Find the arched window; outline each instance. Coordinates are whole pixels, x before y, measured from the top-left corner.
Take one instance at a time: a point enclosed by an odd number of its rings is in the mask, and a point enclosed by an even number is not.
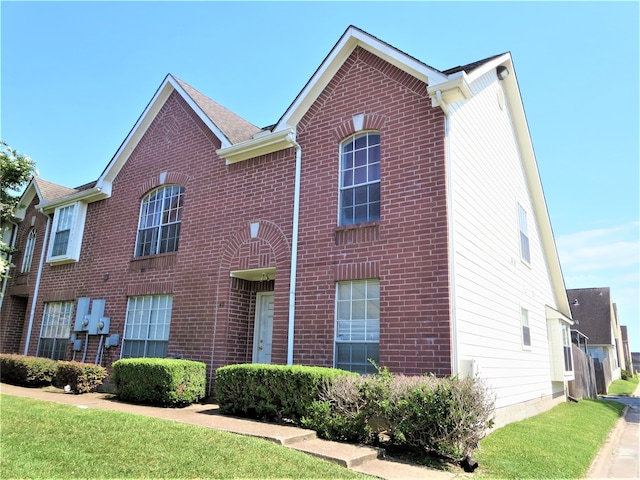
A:
[[[135,256],[137,257],[177,251],[178,247],[182,214],[184,188],[175,185],[161,187],[149,193],[142,199]]]
[[[339,225],[349,225],[380,220],[380,135],[376,132],[366,132],[352,137],[342,143],[341,148],[339,206],[340,204]]]
[[[30,271],[31,267],[32,261],[36,240],[37,233],[36,229],[32,228],[29,233],[27,239],[25,247],[22,265],[21,269],[21,273],[26,273]]]

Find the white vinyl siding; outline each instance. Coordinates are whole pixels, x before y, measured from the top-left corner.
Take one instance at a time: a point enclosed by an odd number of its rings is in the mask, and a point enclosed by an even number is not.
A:
[[[53,302],[45,303],[44,308],[43,319],[38,347],[37,356],[50,358],[56,360],[64,360],[66,356],[66,352],[70,335],[74,306],[74,302],[68,301],[66,302]]]
[[[555,306],[555,300],[524,169],[508,108],[501,109],[498,100],[502,87],[493,70],[473,83],[473,100],[450,104],[449,126],[450,214],[453,222],[451,230],[455,296],[455,332],[459,370],[473,363],[497,394],[497,409],[553,394],[547,336],[546,305]],[[518,203],[528,213],[527,229],[530,263],[522,262],[520,228],[516,207]],[[528,311],[530,347],[523,348],[523,327],[518,315],[523,305]]]

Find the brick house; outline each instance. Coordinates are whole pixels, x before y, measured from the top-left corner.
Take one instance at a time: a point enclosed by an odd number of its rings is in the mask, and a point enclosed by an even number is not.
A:
[[[27,188],[11,234],[17,249],[1,312],[2,351],[99,362],[107,365],[124,356],[180,357],[207,362],[210,379],[218,366],[246,362],[333,366],[361,372],[373,371],[369,358],[399,374],[479,374],[497,391],[498,424],[533,414],[565,399],[567,382],[573,378],[568,335],[571,315],[513,65],[508,53],[444,71],[437,70],[354,27],[349,27],[279,120],[268,128],[257,128],[171,75],[167,76],[105,170],[94,183],[70,190],[35,178]]]

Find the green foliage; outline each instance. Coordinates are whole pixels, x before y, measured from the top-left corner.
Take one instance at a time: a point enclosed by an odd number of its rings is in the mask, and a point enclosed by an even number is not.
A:
[[[35,161],[13,149],[3,141],[0,141],[0,224],[5,220],[11,217],[19,199],[17,192],[31,177],[35,171]],[[0,279],[5,278],[11,265],[3,256],[11,253],[11,248],[5,244],[0,240]]]
[[[57,365],[57,369],[53,383],[59,387],[70,386],[72,392],[77,394],[90,392],[99,386],[107,376],[107,372],[105,368],[99,365],[90,364],[78,362],[58,361]]]
[[[385,369],[379,369],[379,374],[362,377],[341,377],[326,385],[307,416],[302,419],[302,424],[317,431],[320,437],[330,439],[374,443],[378,442],[407,449],[428,452],[450,460],[460,461],[470,454],[493,423],[494,398],[479,379],[442,378],[393,375]]]
[[[621,379],[624,380],[628,380],[632,378],[632,375],[629,371],[625,369],[621,369]]]
[[[6,383],[23,386],[36,387],[51,385],[57,369],[57,362],[53,360],[46,358],[18,355],[0,354],[0,380]]]
[[[341,375],[353,375],[341,370],[329,368],[294,365],[289,366],[279,365],[242,364],[220,367],[216,371],[215,393],[217,402],[223,413],[247,416],[280,422],[285,419],[297,421],[309,411],[314,400],[318,400],[318,392],[324,384]]]
[[[133,358],[119,360],[113,363],[111,379],[116,387],[118,397],[122,400],[135,403],[154,404],[173,406],[184,406],[200,400],[205,397],[206,381],[206,367],[205,363],[186,360],[154,358]]]
[[[0,459],[1,478],[14,479],[100,479],[107,478],[130,479],[340,479],[369,478],[338,465],[261,439],[237,435],[204,427],[126,413],[92,408],[82,409],[72,406],[0,394],[2,445]]]

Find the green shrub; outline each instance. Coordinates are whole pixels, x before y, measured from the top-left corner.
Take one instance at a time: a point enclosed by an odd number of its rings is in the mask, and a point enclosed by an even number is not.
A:
[[[90,392],[99,386],[107,376],[107,372],[105,368],[99,365],[70,361],[58,361],[58,367],[53,382],[58,387],[70,386],[72,392],[77,394]]]
[[[366,406],[361,390],[365,379],[360,376],[343,375],[337,377],[331,382],[326,384],[319,393],[319,399],[313,401],[307,415],[301,418],[301,425],[316,431],[320,438],[360,443],[368,443],[371,432],[367,421]]]
[[[296,422],[308,413],[314,400],[318,399],[319,390],[326,383],[339,376],[352,374],[338,369],[292,365],[241,364],[221,367],[216,370],[215,393],[217,402],[223,413],[246,416],[280,422],[286,419]]]
[[[625,369],[622,369],[621,372],[621,379],[624,380],[630,380],[632,377],[631,373]]]
[[[308,416],[302,419],[302,424],[317,431],[322,438],[370,443],[383,443],[407,449],[425,451],[450,460],[461,461],[477,447],[479,441],[493,424],[494,399],[479,379],[437,378],[430,376],[413,376],[393,375],[383,368],[379,374],[357,378],[348,377],[337,379],[323,389]]]
[[[134,358],[119,360],[113,363],[113,368],[111,378],[116,388],[118,397],[122,400],[135,403],[154,404],[169,406],[184,406],[200,400],[205,397],[206,381],[206,367],[205,363],[186,360],[153,358]]]
[[[57,369],[57,365],[56,361],[46,358],[18,355],[14,355],[0,354],[0,377],[1,381],[11,384],[32,387],[37,387],[51,385]]]

